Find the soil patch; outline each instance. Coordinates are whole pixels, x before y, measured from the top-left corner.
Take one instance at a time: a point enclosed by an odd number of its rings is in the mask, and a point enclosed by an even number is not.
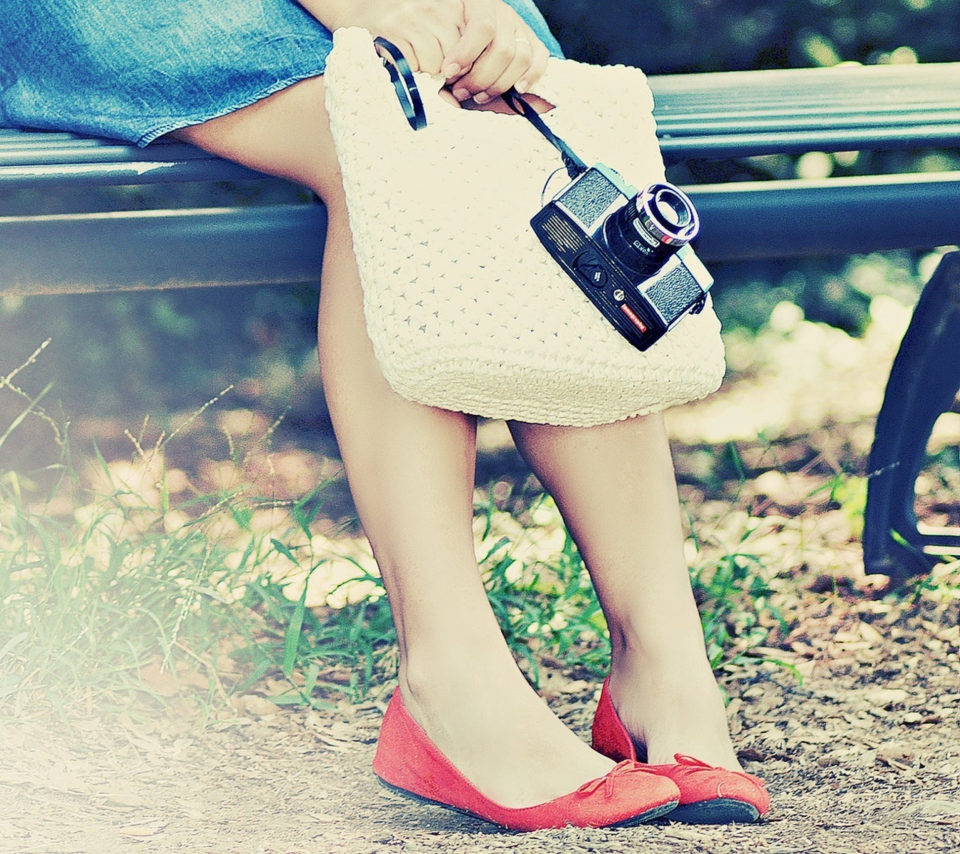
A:
[[[797,659],[810,674],[801,680],[788,670],[750,663],[725,683],[732,697],[729,710],[738,745],[750,771],[765,776],[775,801],[769,820],[755,826],[706,827],[663,822],[626,830],[564,830],[515,835],[451,812],[410,802],[379,787],[369,768],[389,685],[375,701],[328,712],[278,712],[269,704],[248,703],[247,713],[203,727],[173,715],[111,714],[72,721],[69,727],[22,722],[2,725],[3,763],[0,767],[0,851],[4,854],[126,854],[133,851],[238,854],[296,854],[396,852],[652,852],[860,852],[864,854],[955,851],[960,843],[960,672],[955,615],[940,609],[812,594],[795,645],[806,653]],[[599,686],[552,671],[546,681],[548,698],[564,719],[586,737]]]

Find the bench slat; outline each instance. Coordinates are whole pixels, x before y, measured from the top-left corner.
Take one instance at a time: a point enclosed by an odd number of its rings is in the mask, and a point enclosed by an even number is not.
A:
[[[325,209],[320,204],[251,208],[199,209],[23,217],[0,217],[0,289],[4,294],[21,295],[224,285],[289,284],[318,281],[322,262]]]
[[[960,144],[960,63],[924,66],[851,67],[650,77],[664,152],[668,159],[732,156],[788,151],[868,149]],[[226,284],[312,281],[319,275],[323,211],[320,205],[294,204],[275,208],[157,211],[80,215],[0,218],[0,291],[32,293]],[[707,261],[855,252],[952,244],[960,240],[960,184],[956,173],[780,182],[689,188],[705,222],[698,249]],[[66,134],[0,130],[0,190],[193,181],[244,180],[263,176],[183,144],[161,142],[144,149]],[[224,251],[210,251],[220,241]]]
[[[811,150],[871,150],[909,146],[960,146],[960,63],[898,66],[840,66],[832,68],[776,70],[655,76],[648,79],[656,102],[655,113],[664,156],[673,161],[691,157],[738,157],[771,153],[798,153]]]
[[[960,146],[960,63],[777,70],[653,76],[648,78],[656,100],[655,114],[664,155],[671,160],[693,157],[730,157],[811,150],[860,150],[910,146]],[[84,182],[109,179],[101,166],[85,173],[80,164],[150,164],[138,176],[130,170],[122,175],[142,184],[160,181],[246,179],[259,177],[258,173],[233,166],[225,168],[220,160],[185,144],[160,142],[143,149],[103,140],[92,140],[67,134],[0,130],[0,186],[21,187],[29,177],[22,168],[63,165],[72,167],[58,179],[53,172],[37,172],[37,181]]]
[[[827,179],[819,181],[790,180],[687,187],[703,222],[696,250],[708,261],[772,259],[837,254],[857,254],[885,250],[923,248],[960,243],[960,172]]]
[[[35,187],[48,187],[140,185],[159,183],[203,182],[263,179],[265,175],[228,161],[216,158],[194,159],[179,161],[130,160],[118,162],[52,163],[36,165],[0,166],[0,189],[27,189]]]
[[[860,116],[918,107],[929,110],[957,108],[956,94],[960,87],[960,63],[867,66],[849,65],[819,68],[657,75],[651,76],[649,82],[654,94],[662,99],[661,106],[665,115],[727,114],[749,120],[750,114],[773,110],[785,115],[794,114],[794,108],[805,111],[843,107]]]
[[[318,280],[322,263],[323,206],[306,204],[274,207],[160,211],[0,218],[0,286],[4,293],[22,295],[110,290],[242,284],[309,283]],[[851,253],[955,243],[960,235],[960,172],[814,181],[772,181],[688,188],[704,224],[697,250],[707,262]]]
[[[951,148],[960,146],[960,120],[956,123],[906,127],[849,127],[829,129],[808,128],[791,132],[779,131],[746,131],[661,139],[661,147],[666,163],[671,164],[692,158],[715,159],[724,157],[737,158],[768,154],[798,154],[811,151],[853,151],[935,147]]]

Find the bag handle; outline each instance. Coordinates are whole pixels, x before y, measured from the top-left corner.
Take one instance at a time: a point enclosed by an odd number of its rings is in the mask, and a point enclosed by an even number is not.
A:
[[[408,122],[415,132],[427,127],[427,120],[422,99],[410,66],[401,50],[390,41],[382,37],[377,37],[374,41],[374,45],[389,75]]]
[[[408,122],[415,132],[422,129],[428,124],[421,95],[409,64],[402,52],[395,44],[382,37],[376,37],[373,42],[389,75]],[[530,104],[512,87],[502,94],[504,100],[513,111],[527,119],[560,153],[570,178],[575,179],[588,170],[588,167],[566,142],[554,133]]]

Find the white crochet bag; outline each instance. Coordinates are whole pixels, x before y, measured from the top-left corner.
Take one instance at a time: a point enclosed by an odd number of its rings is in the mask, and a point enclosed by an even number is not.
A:
[[[542,246],[528,222],[540,208],[544,185],[561,164],[557,151],[521,116],[458,109],[440,99],[441,78],[416,75],[429,125],[415,132],[405,118],[390,78],[365,29],[338,29],[325,71],[327,106],[341,169],[363,290],[366,325],[378,362],[390,386],[403,397],[430,405],[489,417],[584,427],[660,410],[707,395],[719,386],[725,368],[719,323],[709,303],[703,313],[688,316],[650,349],[640,353],[614,330]],[[603,162],[639,187],[665,177],[652,115],[652,96],[641,70],[622,66],[601,67],[553,58],[535,93],[557,106],[543,118],[588,163]],[[564,172],[551,185],[551,194],[565,185]]]

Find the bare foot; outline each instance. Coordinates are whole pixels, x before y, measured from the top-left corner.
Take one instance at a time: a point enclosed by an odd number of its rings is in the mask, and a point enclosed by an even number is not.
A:
[[[632,651],[622,653],[615,660],[610,679],[611,698],[624,725],[638,746],[640,759],[644,748],[650,764],[672,764],[677,753],[690,755],[710,764],[736,771],[742,770],[731,741],[722,695],[704,654],[695,649],[687,654],[662,654],[652,658]]]

